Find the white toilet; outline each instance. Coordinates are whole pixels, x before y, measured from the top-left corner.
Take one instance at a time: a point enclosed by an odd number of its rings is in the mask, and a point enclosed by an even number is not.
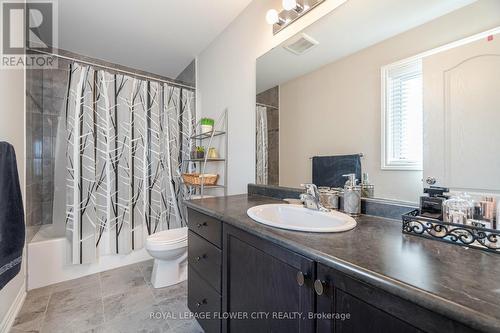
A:
[[[187,279],[187,263],[188,227],[162,231],[149,236],[146,241],[146,249],[150,255],[154,258],[154,264],[152,273],[151,282],[154,288],[161,288],[176,284]]]

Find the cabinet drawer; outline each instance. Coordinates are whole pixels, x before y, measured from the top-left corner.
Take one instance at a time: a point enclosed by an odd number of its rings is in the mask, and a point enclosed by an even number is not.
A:
[[[215,313],[221,313],[221,297],[211,286],[206,283],[194,269],[190,265],[188,276],[188,308],[195,314],[201,314],[208,313],[213,318]],[[197,320],[206,333],[219,333],[221,330],[221,319],[207,319],[197,318]]]
[[[188,232],[188,261],[191,267],[195,269],[217,292],[221,293],[221,250],[203,238],[191,231]]]
[[[221,246],[221,238],[222,230],[220,221],[216,219],[203,214],[191,209],[188,209],[188,225],[190,230],[201,236],[215,245],[220,248]]]

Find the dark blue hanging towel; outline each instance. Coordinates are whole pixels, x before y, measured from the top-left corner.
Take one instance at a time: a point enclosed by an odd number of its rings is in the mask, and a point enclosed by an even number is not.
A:
[[[361,180],[361,154],[356,154],[354,155],[345,155],[329,156],[313,157],[312,166],[312,182],[317,186],[340,187],[344,187],[347,179],[343,175],[352,173],[356,174],[356,179]]]
[[[16,161],[16,156],[13,146],[5,142],[0,142],[0,290],[12,279],[19,273],[21,266],[22,254],[25,241],[25,228],[24,215],[21,191]]]

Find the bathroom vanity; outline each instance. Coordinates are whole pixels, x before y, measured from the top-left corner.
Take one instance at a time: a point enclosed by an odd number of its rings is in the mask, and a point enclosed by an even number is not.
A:
[[[189,248],[188,305],[206,332],[477,332],[498,332],[500,328],[500,259],[498,255],[441,243],[402,234],[400,221],[364,215],[357,219],[357,228],[346,232],[321,234],[282,230],[257,223],[246,215],[247,209],[257,205],[282,202],[276,199],[255,195],[239,195],[226,197],[198,199],[187,202],[189,218]]]

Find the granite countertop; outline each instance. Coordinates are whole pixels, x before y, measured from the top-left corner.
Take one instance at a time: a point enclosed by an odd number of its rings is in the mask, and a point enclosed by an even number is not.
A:
[[[500,332],[500,255],[402,234],[400,221],[365,215],[357,219],[358,224],[356,228],[347,232],[332,234],[305,233],[274,228],[255,222],[246,215],[247,209],[253,206],[270,203],[281,203],[283,201],[267,197],[247,194],[224,197],[198,199],[186,202],[187,206],[287,248],[410,301],[478,330],[490,332]]]

